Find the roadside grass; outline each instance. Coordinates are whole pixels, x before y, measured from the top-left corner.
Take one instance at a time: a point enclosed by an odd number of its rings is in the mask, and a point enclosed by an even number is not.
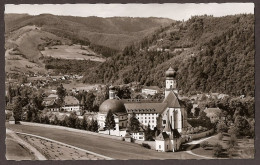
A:
[[[237,139],[237,145],[231,155],[228,151],[228,142],[230,139],[230,135],[226,133],[223,134],[223,139],[221,140],[218,139],[218,136],[215,136],[207,140],[209,144],[208,146],[204,148],[200,147],[194,148],[193,147],[192,152],[196,154],[214,158],[217,158],[217,157],[214,156],[214,153],[213,146],[217,144],[217,143],[223,146],[222,152],[219,156],[218,158],[225,158],[236,159],[250,159],[254,158],[254,139],[250,139],[244,138]]]

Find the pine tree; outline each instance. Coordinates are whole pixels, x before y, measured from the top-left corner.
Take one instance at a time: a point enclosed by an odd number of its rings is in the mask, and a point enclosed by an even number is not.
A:
[[[65,96],[66,96],[66,90],[61,83],[59,87],[57,87],[57,90],[58,99],[57,103],[60,108],[62,105],[63,105]]]
[[[59,125],[59,120],[55,114],[53,124],[55,125]]]
[[[136,117],[135,113],[133,113],[130,119],[129,126],[129,130],[133,132],[138,131],[139,131],[140,127],[140,123],[138,119]]]
[[[111,129],[115,129],[115,125],[117,125],[115,123],[114,116],[111,110],[109,110],[106,117],[105,124],[104,130],[105,128],[105,130],[109,130],[109,134],[110,136],[110,131]]]
[[[81,121],[81,129],[88,130],[88,124],[86,116],[84,115],[83,119]]]
[[[95,132],[97,132],[99,127],[98,128],[98,124],[97,120],[93,120],[92,118],[90,126],[90,131]]]

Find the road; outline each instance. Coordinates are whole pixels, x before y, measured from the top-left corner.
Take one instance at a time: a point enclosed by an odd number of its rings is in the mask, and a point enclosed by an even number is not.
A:
[[[6,129],[6,146],[7,144],[6,151],[6,156],[7,160],[35,160],[33,159],[42,160],[46,160],[46,159],[41,153],[28,143],[23,140],[17,135],[12,131],[8,129]]]
[[[15,131],[27,133],[41,136],[61,142],[94,152],[102,155],[110,157],[116,159],[147,159],[200,159],[202,158],[188,153],[184,151],[180,152],[159,152],[141,147],[139,144],[131,143],[126,142],[98,136],[88,134],[84,134],[73,132],[69,132],[64,130],[52,128],[47,128],[36,126],[14,125],[6,125],[6,127]]]

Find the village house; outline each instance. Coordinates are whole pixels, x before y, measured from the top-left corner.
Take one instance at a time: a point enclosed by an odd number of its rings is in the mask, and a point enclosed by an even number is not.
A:
[[[221,113],[221,109],[217,108],[208,108],[206,107],[204,111],[206,114],[206,116],[210,118],[211,122],[212,123],[213,123],[217,122],[220,118]]]
[[[155,94],[160,92],[160,88],[157,86],[147,86],[142,88],[142,93],[148,95],[155,95]]]
[[[74,111],[79,112],[80,110],[80,105],[78,100],[73,96],[65,96],[64,100],[64,104],[62,108],[64,111],[69,112]]]
[[[140,131],[137,131],[131,132],[131,137],[136,140],[143,141],[145,140],[145,131],[141,126],[139,130]]]

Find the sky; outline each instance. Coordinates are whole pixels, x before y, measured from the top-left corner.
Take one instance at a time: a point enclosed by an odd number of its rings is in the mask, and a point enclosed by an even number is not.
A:
[[[22,5],[6,4],[5,7],[5,13],[27,13],[31,15],[38,15],[44,13],[49,13],[55,15],[65,15],[86,17],[90,16],[107,17],[112,17],[116,16],[123,17],[160,17],[169,18],[175,20],[185,20],[189,19],[192,15],[205,15],[203,14],[212,15],[218,17],[227,15],[231,15],[245,13],[254,13],[254,3],[211,3],[207,4],[203,3],[199,4],[191,3],[180,4],[176,3],[166,3],[164,4],[40,4],[20,4]]]

